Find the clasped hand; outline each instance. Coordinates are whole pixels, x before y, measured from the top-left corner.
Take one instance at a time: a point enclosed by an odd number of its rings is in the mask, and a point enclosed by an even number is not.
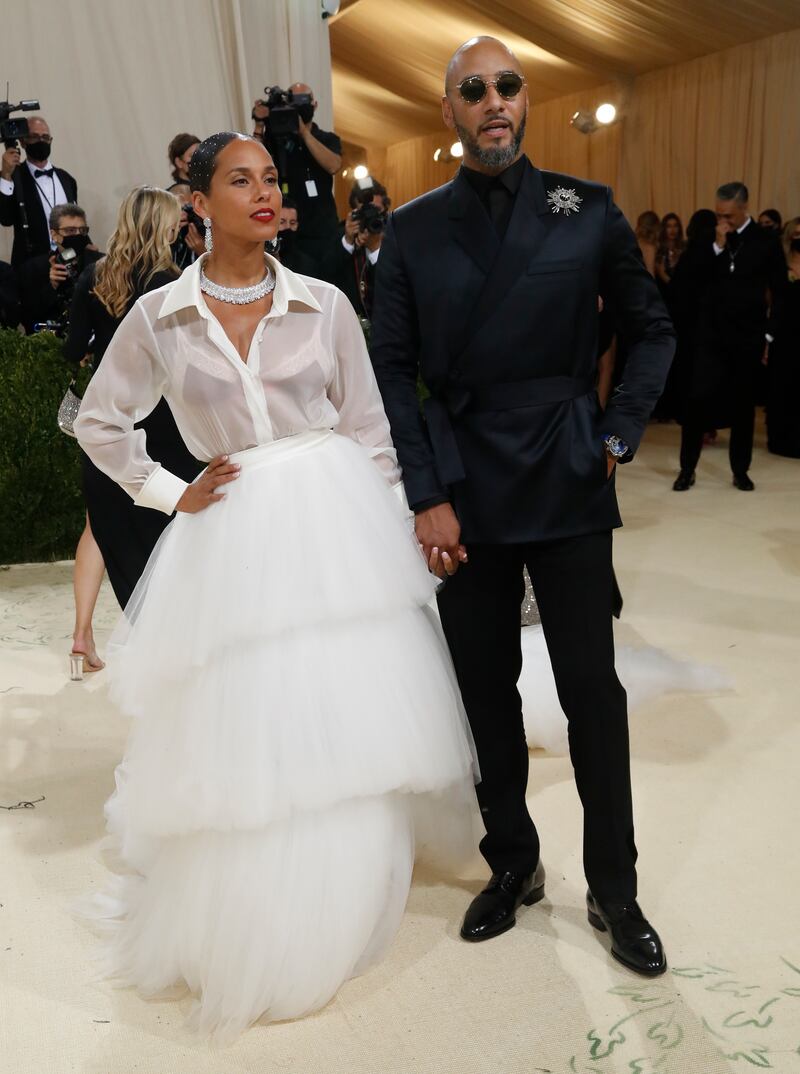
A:
[[[177,511],[188,513],[196,513],[225,498],[224,494],[217,492],[220,487],[240,477],[240,465],[229,462],[229,455],[220,455],[211,460],[203,474],[192,484],[187,487],[176,506]]]
[[[460,543],[460,524],[452,507],[448,502],[428,509],[417,514],[415,520],[415,531],[425,559],[432,573],[441,578],[454,575],[461,564],[469,562],[466,547]]]

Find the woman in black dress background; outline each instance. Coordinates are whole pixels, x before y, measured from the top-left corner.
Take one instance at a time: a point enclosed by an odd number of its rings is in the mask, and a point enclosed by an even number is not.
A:
[[[90,353],[96,371],[119,324],[141,295],[172,282],[179,274],[170,252],[180,223],[180,204],[172,194],[157,188],[145,186],[134,189],[120,206],[116,230],[110,238],[107,256],[87,267],[77,281],[71,307],[69,332],[63,351],[68,361],[78,364]],[[73,677],[81,677],[80,670],[96,670],[103,666],[96,653],[91,622],[105,567],[118,602],[124,609],[153,549],[170,518],[158,510],[135,506],[132,498],[82,454],[83,491],[87,509],[87,525],[76,552],[75,575],[76,622],[73,643]],[[204,467],[189,453],[181,438],[168,405],[163,398],[154,410],[137,425],[146,431],[148,453],[172,472],[191,482]]]

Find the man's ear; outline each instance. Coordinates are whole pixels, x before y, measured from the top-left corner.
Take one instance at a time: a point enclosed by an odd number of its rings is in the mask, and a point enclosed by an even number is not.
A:
[[[443,120],[447,128],[453,130],[456,126],[451,104],[447,96],[445,94],[442,98],[442,112]]]

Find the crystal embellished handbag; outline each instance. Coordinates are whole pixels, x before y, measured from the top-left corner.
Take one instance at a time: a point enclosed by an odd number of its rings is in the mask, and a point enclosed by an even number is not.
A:
[[[57,418],[58,427],[65,435],[75,438],[74,423],[77,417],[81,403],[81,399],[73,390],[76,385],[76,381],[74,378],[70,383],[58,409]]]

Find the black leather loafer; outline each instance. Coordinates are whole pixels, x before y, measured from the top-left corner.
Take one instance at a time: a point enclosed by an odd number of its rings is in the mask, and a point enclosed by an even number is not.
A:
[[[732,482],[737,489],[744,491],[751,491],[755,489],[755,485],[747,473],[741,473],[739,474],[734,474]]]
[[[681,471],[675,480],[672,487],[674,491],[684,491],[690,489],[695,483],[696,478],[694,472],[689,473]]]
[[[488,885],[471,903],[466,913],[460,934],[463,939],[472,942],[479,942],[501,934],[514,926],[516,922],[516,911],[520,905],[530,906],[544,898],[545,870],[540,860],[534,873],[525,875],[511,873],[493,874]]]
[[[587,891],[587,907],[589,923],[600,932],[609,932],[611,939],[611,952],[613,957],[627,968],[641,975],[653,977],[663,974],[667,968],[667,961],[661,941],[656,931],[645,918],[636,902],[615,906],[601,906],[591,893]]]

